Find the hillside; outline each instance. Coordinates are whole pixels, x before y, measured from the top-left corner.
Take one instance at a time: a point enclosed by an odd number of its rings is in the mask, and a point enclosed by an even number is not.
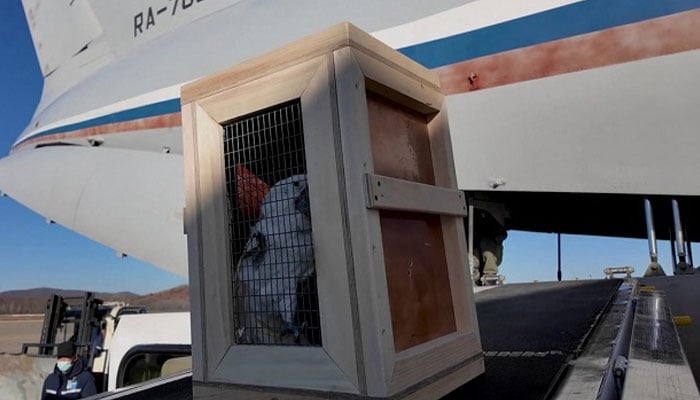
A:
[[[145,306],[149,311],[154,312],[185,311],[189,310],[189,293],[187,285],[183,285],[159,292],[141,296],[130,292],[106,293],[96,293],[96,297],[106,302],[124,302],[130,305]],[[0,292],[0,315],[7,314],[42,314],[49,298],[53,293],[65,297],[82,297],[85,291],[69,290],[42,287],[38,288]]]
[[[141,306],[145,306],[149,311],[154,312],[189,311],[190,307],[189,300],[189,288],[187,285],[183,285],[163,291],[138,297],[130,304]]]

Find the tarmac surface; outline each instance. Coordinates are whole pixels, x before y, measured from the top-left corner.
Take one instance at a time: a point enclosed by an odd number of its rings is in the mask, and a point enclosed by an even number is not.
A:
[[[21,352],[22,343],[32,342],[36,343],[40,339],[43,322],[43,315],[14,315],[10,316],[0,316],[0,353],[17,354]]]

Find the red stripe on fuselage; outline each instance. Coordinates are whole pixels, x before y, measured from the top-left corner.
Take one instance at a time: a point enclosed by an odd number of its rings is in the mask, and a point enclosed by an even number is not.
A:
[[[445,94],[450,95],[548,77],[692,50],[700,49],[700,8],[671,15],[509,51],[460,62],[435,69],[440,76],[441,86]],[[181,116],[179,112],[146,118],[101,125],[83,129],[38,137],[19,144],[13,150],[36,144],[116,133],[164,128],[181,127]]]
[[[700,10],[694,10],[577,36],[474,59],[437,68],[443,91],[448,95],[489,88],[568,73],[687,51],[700,48]]]
[[[43,142],[56,142],[69,139],[75,139],[124,132],[147,130],[163,128],[173,128],[181,126],[181,112],[162,115],[134,120],[100,125],[78,130],[54,134],[40,137],[28,140],[14,147],[13,150]]]

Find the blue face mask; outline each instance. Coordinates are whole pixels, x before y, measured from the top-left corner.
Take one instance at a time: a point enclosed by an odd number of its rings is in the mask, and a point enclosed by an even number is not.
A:
[[[59,370],[64,373],[68,371],[72,366],[72,361],[58,361],[56,365]]]

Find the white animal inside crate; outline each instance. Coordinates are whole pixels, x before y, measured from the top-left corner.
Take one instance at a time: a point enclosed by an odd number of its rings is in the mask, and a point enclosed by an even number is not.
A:
[[[311,227],[311,219],[299,103],[292,101],[239,118],[224,125],[225,159],[227,174],[227,189],[230,207],[233,265],[234,339],[237,344],[258,345],[320,345],[319,321]]]
[[[238,289],[236,296],[239,301],[239,315],[236,340],[240,344],[287,344],[291,338],[294,343],[299,343],[304,339],[302,331],[308,325],[307,321],[295,317],[298,309],[297,288],[304,280],[311,278],[314,272],[314,262],[307,188],[305,175],[295,175],[273,185],[263,200],[260,213],[260,218],[251,230],[250,236],[234,273]],[[301,320],[300,324],[294,320]]]

